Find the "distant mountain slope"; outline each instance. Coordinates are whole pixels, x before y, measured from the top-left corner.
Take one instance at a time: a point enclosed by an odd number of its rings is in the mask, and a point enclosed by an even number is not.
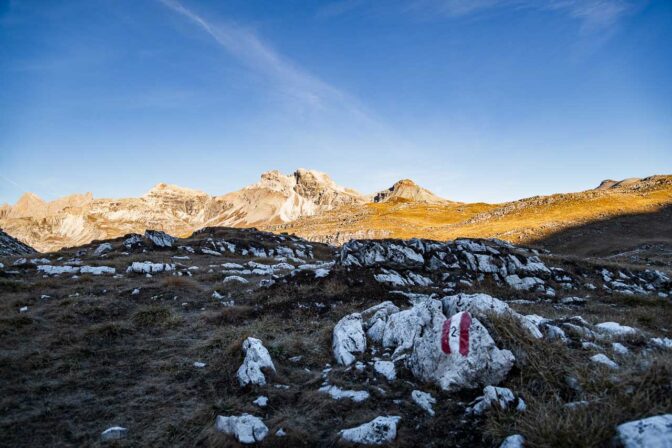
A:
[[[340,244],[352,238],[404,238],[419,237],[443,240],[461,237],[494,237],[517,243],[534,243],[545,244],[545,239],[562,231],[625,215],[640,214],[637,218],[640,222],[639,227],[645,227],[652,214],[672,204],[672,176],[653,176],[633,182],[616,183],[608,188],[603,188],[574,193],[539,196],[501,204],[471,204],[449,203],[430,204],[417,202],[388,202],[369,204],[359,208],[347,207],[330,211],[318,216],[301,218],[293,222],[277,226],[267,226],[268,230],[290,232],[311,240]],[[615,238],[609,239],[608,232],[602,236],[604,247],[601,254],[610,247],[614,250],[624,249],[628,244],[627,240]],[[556,239],[550,247],[572,251],[571,247],[560,244]]]
[[[373,202],[388,202],[396,200],[415,202],[438,203],[444,203],[448,201],[435,195],[427,189],[421,187],[411,180],[409,179],[404,179],[397,182],[390,188],[377,193],[373,197]]]
[[[90,195],[74,195],[51,202],[46,202],[32,193],[24,194],[15,206],[3,206],[0,210],[0,224],[7,232],[41,251],[52,251],[64,247],[86,244],[95,239],[115,238],[128,233],[142,232],[146,229],[159,229],[178,236],[187,235],[198,229],[208,226],[223,226],[246,227],[264,224],[278,224],[304,216],[308,216],[346,204],[363,204],[367,199],[355,191],[339,186],[326,174],[310,170],[300,169],[290,175],[284,175],[276,170],[262,174],[260,182],[223,196],[211,196],[201,191],[160,183],[139,198],[113,199],[95,199]]]
[[[443,240],[465,237],[494,237],[517,243],[536,244],[556,250],[607,255],[631,249],[636,245],[665,242],[655,235],[669,233],[665,219],[647,229],[647,224],[661,210],[672,205],[672,176],[659,176],[621,181],[605,181],[597,188],[581,192],[538,196],[500,204],[450,202],[406,179],[395,183],[391,188],[367,197],[337,184],[326,174],[315,171],[300,169],[288,176],[273,170],[261,175],[260,182],[221,196],[213,196],[201,191],[160,183],[141,197],[122,199],[94,199],[91,194],[71,196],[47,203],[33,194],[25,194],[14,207],[0,206],[0,226],[11,235],[41,251],[50,251],[64,247],[85,244],[95,239],[115,238],[128,233],[141,233],[147,229],[163,230],[177,236],[185,236],[200,228],[211,226],[256,227],[277,232],[289,232],[314,241],[340,244],[354,238],[428,238]],[[603,225],[598,223],[633,214],[627,225],[644,236],[640,238],[625,238],[617,224]],[[591,225],[590,238],[584,237],[587,225]],[[591,243],[597,247],[592,251],[586,249]],[[564,244],[569,237],[576,243]]]
[[[4,256],[27,255],[32,254],[36,252],[33,248],[17,240],[6,233],[0,229],[0,256]]]

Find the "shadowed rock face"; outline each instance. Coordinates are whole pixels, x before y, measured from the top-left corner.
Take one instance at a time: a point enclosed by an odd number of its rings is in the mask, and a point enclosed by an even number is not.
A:
[[[23,255],[28,255],[36,252],[33,248],[17,240],[4,232],[5,231],[0,230],[0,255],[4,256]]]

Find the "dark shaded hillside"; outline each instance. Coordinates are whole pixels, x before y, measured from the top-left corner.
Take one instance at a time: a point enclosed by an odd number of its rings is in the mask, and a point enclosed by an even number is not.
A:
[[[666,206],[655,212],[647,213],[629,214],[596,221],[562,230],[540,239],[530,243],[549,250],[554,253],[587,257],[610,258],[635,263],[672,266],[672,206]]]

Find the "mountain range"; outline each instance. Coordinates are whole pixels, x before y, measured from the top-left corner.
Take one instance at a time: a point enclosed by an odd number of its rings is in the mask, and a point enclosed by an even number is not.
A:
[[[117,199],[94,198],[91,193],[71,195],[48,202],[31,193],[26,193],[12,206],[5,204],[0,207],[0,228],[20,241],[42,252],[46,252],[151,229],[161,230],[176,236],[186,236],[203,227],[256,227],[264,230],[293,233],[313,241],[341,244],[353,238],[402,238],[421,237],[442,240],[465,236],[495,238],[530,244],[546,240],[564,231],[568,234],[554,244],[559,247],[571,240],[582,249],[581,239],[588,239],[594,248],[596,239],[610,241],[609,232],[587,231],[585,227],[623,217],[644,216],[636,223],[657,232],[639,232],[637,241],[622,237],[618,248],[608,246],[603,251],[625,250],[647,243],[671,243],[672,233],[666,217],[672,204],[672,176],[666,175],[619,181],[605,180],[597,188],[581,192],[539,196],[498,204],[456,202],[441,198],[408,179],[400,180],[388,189],[368,196],[339,185],[326,174],[313,170],[299,169],[287,176],[275,170],[263,173],[259,182],[227,194],[214,196],[198,190],[161,183],[156,185],[141,197]]]

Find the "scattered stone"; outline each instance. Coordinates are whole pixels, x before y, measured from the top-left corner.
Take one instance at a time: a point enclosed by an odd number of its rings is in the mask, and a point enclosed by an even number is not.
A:
[[[333,330],[332,349],[334,356],[339,364],[347,366],[351,364],[355,361],[355,357],[354,353],[364,353],[366,350],[366,339],[362,325],[362,316],[358,313],[353,313],[342,318],[336,325]]]
[[[604,354],[598,354],[594,355],[590,358],[593,362],[597,363],[602,364],[613,369],[615,369],[619,368],[619,365],[613,361]]]
[[[80,269],[80,274],[102,275],[103,274],[112,274],[112,275],[116,273],[116,269],[112,267],[104,266],[82,266]]]
[[[65,265],[63,266],[41,265],[37,267],[37,271],[47,275],[75,274],[79,273],[80,268],[76,266]]]
[[[245,355],[244,361],[238,370],[237,375],[241,387],[249,384],[262,385],[266,385],[266,379],[262,369],[266,368],[275,372],[275,368],[267,349],[263,345],[260,339],[249,337],[243,342],[243,351]]]
[[[484,395],[477,398],[467,410],[467,413],[472,413],[477,415],[481,415],[487,410],[491,408],[494,404],[498,405],[500,409],[507,409],[516,401],[516,411],[524,411],[526,408],[525,402],[520,398],[516,399],[515,395],[510,389],[502,387],[486,386],[483,390]]]
[[[338,400],[346,398],[356,402],[360,402],[365,400],[369,398],[369,393],[365,391],[344,390],[337,386],[333,385],[325,385],[319,389],[320,392],[329,394],[332,398]]]
[[[106,441],[119,440],[127,437],[128,433],[128,429],[123,427],[118,426],[114,426],[107,429],[101,433],[101,441]]]
[[[276,431],[275,436],[278,437],[285,437],[286,435],[286,433],[283,428],[280,428]]]
[[[621,343],[615,342],[616,343],[612,343],[612,348],[615,353],[621,355],[626,355],[629,353],[629,349]]]
[[[523,448],[525,439],[522,435],[517,434],[506,437],[499,448]]]
[[[389,381],[394,381],[396,378],[396,372],[394,362],[390,361],[382,361],[378,360],[380,361],[375,361],[374,366],[374,370],[378,373],[385,377]]]
[[[250,282],[246,279],[242,277],[235,275],[230,275],[232,276],[228,276],[223,279],[223,283],[225,284],[233,282],[241,283],[242,284],[246,284]]]
[[[19,312],[22,313],[28,312],[28,306],[22,306],[24,307],[20,307]]]
[[[396,438],[397,430],[397,424],[402,418],[398,416],[379,416],[369,422],[357,427],[339,431],[340,436],[342,440],[353,443],[357,443],[369,445],[380,445],[391,442]]]
[[[193,363],[193,366],[196,368],[205,368],[207,364],[203,362],[197,361]]]
[[[131,293],[131,295],[138,295],[140,294],[140,290],[139,288],[135,288]]]
[[[659,348],[672,349],[672,339],[670,338],[652,338],[650,341],[653,345]]]
[[[625,423],[618,426],[617,429],[618,437],[625,448],[668,448],[672,447],[672,414],[663,414]]]
[[[126,272],[129,273],[151,274],[153,273],[166,272],[175,271],[175,264],[159,263],[154,263],[147,261],[143,262],[134,262],[127,268]]]
[[[243,414],[239,416],[218,416],[216,420],[216,429],[221,432],[235,436],[240,443],[249,444],[262,441],[268,435],[268,429],[261,419],[249,414]]]
[[[639,333],[636,329],[631,327],[622,325],[616,322],[603,322],[605,323],[600,323],[595,326],[598,330],[609,335],[620,336],[630,335]]]
[[[414,390],[411,394],[412,400],[422,409],[427,412],[430,416],[434,416],[435,412],[433,409],[433,405],[436,404],[436,399],[429,393],[422,391],[418,390]]]
[[[101,256],[106,253],[112,251],[112,245],[109,243],[102,243],[97,247],[93,253],[93,256]]]
[[[262,408],[267,406],[268,402],[268,397],[264,396],[260,396],[252,402],[254,404]]]
[[[177,239],[169,235],[162,231],[146,230],[144,234],[145,238],[149,240],[154,246],[161,248],[171,248]]]

